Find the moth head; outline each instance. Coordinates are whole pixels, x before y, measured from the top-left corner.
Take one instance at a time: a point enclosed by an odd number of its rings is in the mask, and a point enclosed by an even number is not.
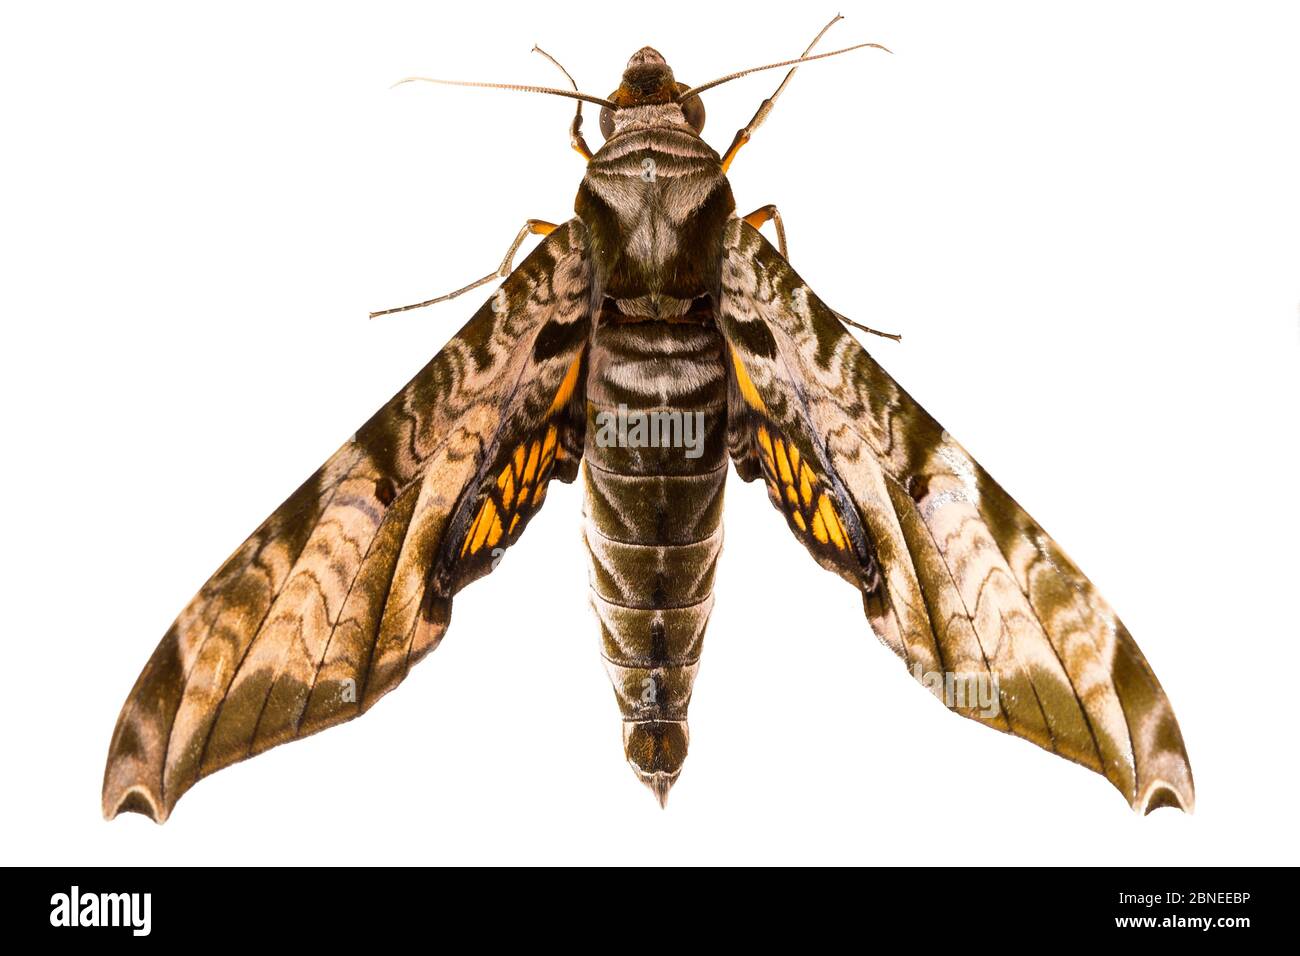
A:
[[[562,70],[572,89],[519,84],[447,80],[418,76],[404,78],[394,85],[417,81],[444,85],[500,89],[556,95],[579,101],[571,129],[575,144],[581,142],[581,103],[586,102],[601,105],[600,127],[607,140],[616,131],[615,114],[624,109],[649,106],[659,123],[675,125],[679,114],[698,135],[704,127],[705,113],[699,94],[714,87],[757,72],[790,66],[786,79],[764,106],[765,112],[799,65],[869,47],[886,49],[875,43],[863,43],[826,53],[811,55],[811,45],[802,57],[738,71],[694,87],[677,82],[664,57],[648,45],[636,52],[629,61],[620,86],[608,99],[582,92],[566,69],[549,54],[537,47],[533,50],[542,54]],[[837,15],[815,40],[820,38],[832,24],[842,18]],[[754,123],[760,122],[763,112],[756,115]]]
[[[680,95],[690,89],[687,85],[676,81],[671,68],[659,52],[648,46],[636,52],[629,60],[620,85],[609,97],[615,108],[602,107],[600,118],[601,132],[607,140],[614,133],[614,112],[625,108],[673,104],[678,102],[687,121],[697,133],[702,131],[705,119],[704,108],[699,96],[691,96],[683,102],[679,101]]]

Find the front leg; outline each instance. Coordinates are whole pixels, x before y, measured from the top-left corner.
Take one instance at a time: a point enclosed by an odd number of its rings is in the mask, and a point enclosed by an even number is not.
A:
[[[743,221],[758,230],[769,221],[773,222],[777,233],[778,249],[783,259],[789,261],[783,220],[777,207],[773,204],[768,204],[743,217]],[[877,330],[850,319],[837,312],[832,310],[837,319],[843,323],[868,333],[901,342],[901,335]]]
[[[546,236],[559,227],[555,224],[539,219],[528,219],[520,230],[500,265],[495,271],[455,291],[417,303],[391,308],[369,313],[371,318],[417,309],[447,301],[490,282],[494,279],[507,277],[512,272],[514,255],[529,234]]]

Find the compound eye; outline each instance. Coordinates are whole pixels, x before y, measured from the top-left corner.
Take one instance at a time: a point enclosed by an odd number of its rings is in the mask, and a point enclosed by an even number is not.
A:
[[[702,133],[705,123],[705,109],[699,96],[692,96],[682,104],[682,110],[687,121],[697,133]]]
[[[599,119],[599,125],[603,137],[607,140],[612,136],[614,131],[613,116],[613,111],[608,107],[602,107]]]

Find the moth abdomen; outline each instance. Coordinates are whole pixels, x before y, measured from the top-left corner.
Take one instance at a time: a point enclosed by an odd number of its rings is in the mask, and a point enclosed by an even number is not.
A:
[[[688,746],[687,712],[712,601],[713,578],[722,541],[721,512],[726,470],[726,380],[719,337],[710,325],[649,320],[601,325],[593,339],[588,387],[587,437],[584,458],[584,534],[590,557],[591,602],[600,624],[603,656],[622,716],[624,752],[637,775],[663,802],[681,770]]]

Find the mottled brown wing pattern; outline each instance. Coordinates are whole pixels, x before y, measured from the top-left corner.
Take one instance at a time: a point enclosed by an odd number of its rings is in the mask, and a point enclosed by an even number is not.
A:
[[[575,219],[549,235],[440,353],[253,533],[180,614],[141,673],[122,710],[112,739],[105,774],[102,806],[107,817],[128,809],[164,821],[181,795],[201,777],[251,755],[357,716],[403,679],[412,664],[437,645],[447,627],[452,595],[466,582],[491,570],[493,551],[515,540],[540,503],[547,479],[574,480],[585,426],[581,405],[583,360],[590,332],[590,272],[584,229]],[[504,464],[523,459],[509,496]]]
[[[959,713],[1024,738],[1106,776],[1139,812],[1170,804],[1190,811],[1195,796],[1190,768],[1175,716],[1154,674],[1122,622],[1063,551],[951,437],[885,373],[785,261],[751,226],[734,219],[726,232],[718,324],[733,353],[729,444],[742,478],[766,477],[770,494],[817,559],[860,587],[873,630],[933,691],[970,677],[981,678],[997,691],[995,708],[940,692],[947,705]],[[794,467],[789,481],[775,446],[779,438],[788,461],[795,449],[821,484],[848,540],[842,550],[804,533],[792,516],[810,517]],[[842,556],[851,551],[860,565],[846,573]]]

